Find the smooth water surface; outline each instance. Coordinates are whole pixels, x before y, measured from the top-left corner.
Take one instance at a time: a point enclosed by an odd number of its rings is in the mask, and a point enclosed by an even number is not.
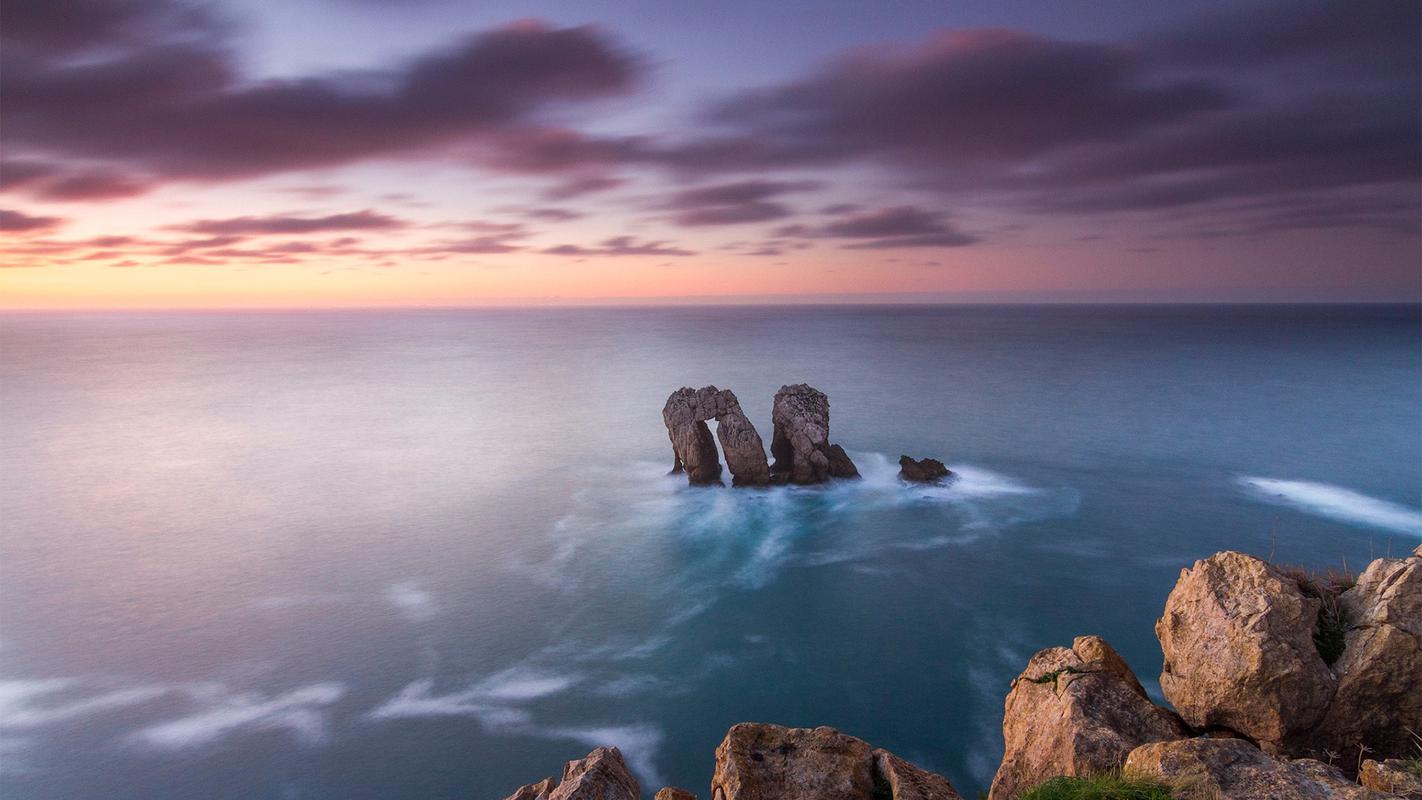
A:
[[[1372,556],[1411,550],[1422,538],[1422,317],[1416,307],[799,307],[178,314],[25,314],[0,317],[0,780],[8,799],[499,798],[603,743],[621,746],[649,794],[668,782],[706,793],[715,743],[738,720],[835,726],[949,776],[966,796],[985,786],[999,758],[1002,697],[1033,651],[1091,632],[1108,637],[1154,690],[1161,657],[1151,629],[1179,568],[1224,547],[1317,567],[1360,567]],[[771,398],[779,385],[805,380],[830,394],[833,437],[856,457],[865,478],[824,488],[692,489],[674,476],[660,406],[673,388],[710,384],[733,389],[768,442]],[[899,453],[941,457],[960,475],[947,487],[906,487],[894,477]]]

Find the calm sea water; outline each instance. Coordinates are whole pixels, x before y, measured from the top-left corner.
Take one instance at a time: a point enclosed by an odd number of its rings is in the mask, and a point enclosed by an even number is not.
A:
[[[1360,567],[1373,555],[1410,550],[1422,539],[1422,316],[1417,308],[876,307],[524,310],[437,312],[23,315],[0,316],[0,779],[6,799],[498,798],[604,743],[622,746],[648,793],[668,782],[706,793],[715,743],[738,720],[835,726],[949,776],[966,795],[986,785],[999,758],[1002,697],[1032,652],[1090,632],[1108,637],[1154,690],[1161,658],[1151,627],[1180,567],[1225,547],[1307,565]],[[771,397],[778,386],[803,380],[830,394],[833,437],[857,458],[865,479],[821,489],[693,489],[664,474],[672,461],[659,410],[680,385],[732,387],[768,442]],[[907,488],[894,478],[900,452],[940,457],[961,474],[948,488]]]

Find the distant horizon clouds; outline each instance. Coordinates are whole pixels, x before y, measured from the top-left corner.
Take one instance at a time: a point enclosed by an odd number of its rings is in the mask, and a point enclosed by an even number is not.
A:
[[[724,7],[725,27],[693,31],[694,21],[536,2],[532,19],[432,0],[399,9],[359,1],[269,11],[242,0],[213,3],[182,0],[10,0],[0,11],[0,268],[5,308],[473,304],[549,297],[906,295],[1247,300],[1422,300],[1422,5],[1392,0],[1220,3],[1197,0],[1167,13],[1097,14],[1092,28],[989,3],[864,5],[865,33],[849,13],[827,12],[818,33],[794,26],[809,6],[763,9],[737,2]],[[402,47],[378,46],[362,66],[351,52],[383,24]],[[312,31],[305,54],[277,25]],[[777,48],[755,31],[798,31]]]

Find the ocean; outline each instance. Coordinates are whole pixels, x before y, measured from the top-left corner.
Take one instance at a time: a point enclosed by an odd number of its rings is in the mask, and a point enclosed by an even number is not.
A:
[[[967,797],[987,786],[1000,756],[1002,699],[1033,651],[1095,633],[1116,645],[1157,699],[1161,656],[1152,628],[1180,568],[1223,548],[1317,568],[1361,569],[1371,557],[1411,550],[1422,540],[1422,310],[1415,306],[802,306],[283,312],[6,314],[0,319],[0,785],[9,800],[377,799],[500,798],[603,743],[621,746],[648,795],[668,783],[707,793],[715,745],[736,721],[833,726],[948,776]],[[768,443],[773,392],[804,381],[829,394],[832,437],[856,459],[864,478],[823,487],[692,488],[676,475],[660,411],[671,390],[710,384],[733,390]],[[944,487],[905,486],[895,476],[900,453],[943,459],[958,475]]]

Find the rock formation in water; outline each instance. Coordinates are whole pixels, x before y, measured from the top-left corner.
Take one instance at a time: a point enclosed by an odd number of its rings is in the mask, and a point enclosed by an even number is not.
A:
[[[901,455],[899,462],[900,468],[899,477],[905,480],[915,482],[936,483],[951,475],[951,471],[939,460],[931,458],[916,460],[907,455]]]
[[[1177,715],[1154,705],[1129,667],[1110,645],[1097,636],[1077,637],[1071,648],[1055,647],[1037,652],[1014,683],[1005,703],[1003,726],[1005,753],[988,795],[991,800],[1004,800],[1016,797],[1020,792],[1058,776],[1089,776],[1119,768],[1133,749],[1145,743],[1182,738],[1189,733]]]
[[[945,778],[921,769],[900,758],[829,727],[794,728],[758,723],[744,723],[733,726],[715,751],[716,761],[711,787],[712,800],[960,800],[960,796]]]
[[[841,446],[829,444],[829,403],[826,395],[806,384],[784,386],[775,394],[772,411],[773,433],[771,453],[775,460],[770,470],[790,482],[798,484],[822,483],[832,477],[854,477],[860,473]]]
[[[630,772],[619,750],[614,747],[598,747],[585,758],[567,762],[560,781],[555,784],[552,778],[521,787],[505,800],[641,800],[640,785]]]
[[[715,419],[717,423],[717,434],[735,485],[765,486],[771,479],[762,439],[742,410],[736,396],[729,390],[719,390],[713,385],[697,390],[682,388],[671,394],[664,407],[663,416],[673,448],[674,458],[673,472],[685,470],[692,484],[709,484],[719,480],[721,472],[716,446],[706,421]]]
[[[1187,787],[1193,796],[1233,800],[1380,800],[1389,796],[1351,782],[1337,769],[1314,759],[1285,760],[1273,758],[1245,740],[1225,738],[1194,738],[1145,745],[1132,751],[1126,761],[1123,771],[1127,776],[1150,779],[1170,785]]]

